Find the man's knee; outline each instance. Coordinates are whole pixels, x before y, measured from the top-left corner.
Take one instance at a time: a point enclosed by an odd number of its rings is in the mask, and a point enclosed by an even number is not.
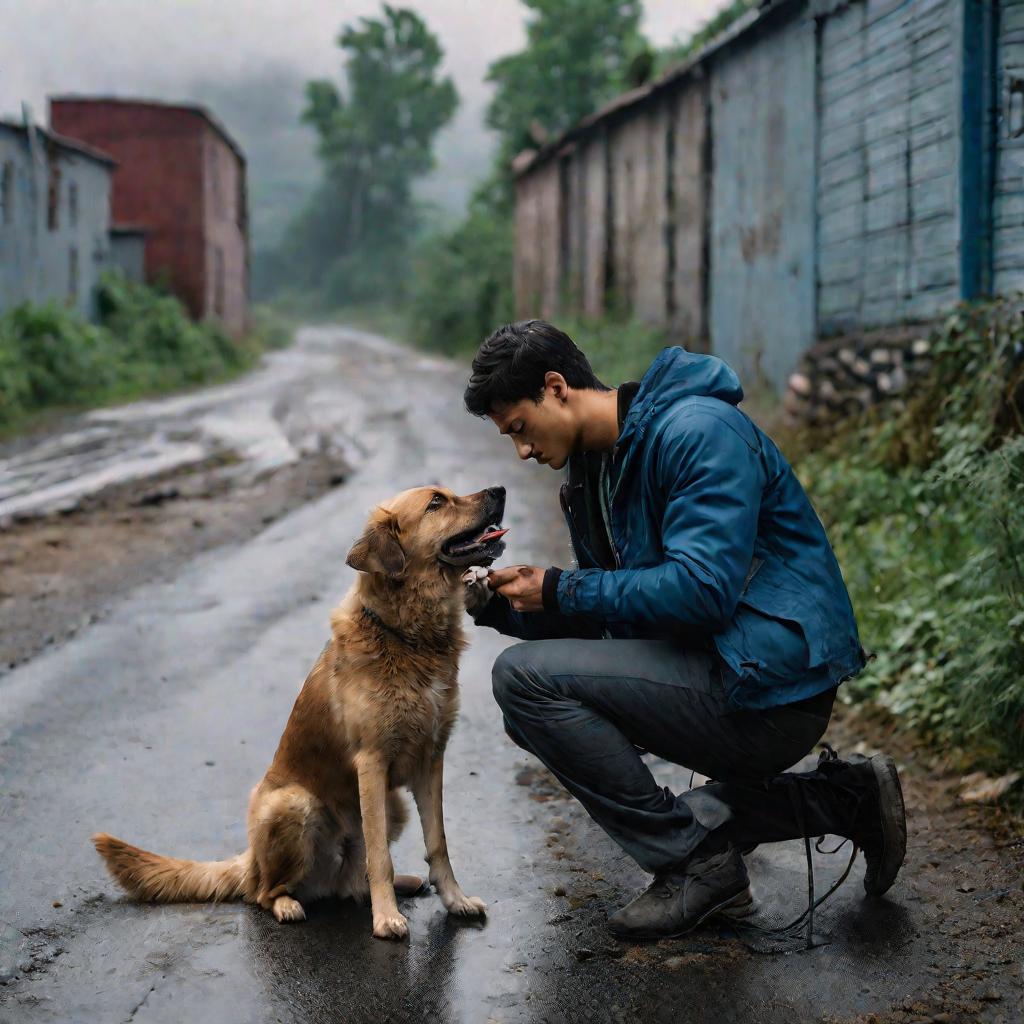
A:
[[[504,712],[522,687],[523,669],[523,659],[520,649],[528,645],[524,643],[509,646],[496,658],[492,670],[492,691],[496,701]]]
[[[539,667],[539,653],[536,648],[542,641],[527,641],[507,647],[495,660],[492,672],[492,689],[496,701],[506,714],[524,701],[532,701],[550,699],[557,696],[553,689],[553,683]]]

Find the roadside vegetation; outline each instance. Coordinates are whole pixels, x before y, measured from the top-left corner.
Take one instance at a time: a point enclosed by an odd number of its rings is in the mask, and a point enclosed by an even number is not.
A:
[[[242,339],[230,339],[216,323],[194,323],[177,299],[109,272],[102,279],[98,295],[100,318],[94,325],[61,303],[23,304],[0,317],[0,433],[11,433],[45,411],[92,407],[224,380],[252,366],[264,348],[285,345],[290,334],[275,314],[262,310],[255,311],[252,332]]]
[[[787,444],[802,479],[828,529],[848,583],[865,645],[877,654],[864,673],[848,684],[848,694],[883,705],[938,746],[970,748],[967,760],[994,769],[1018,766],[1024,753],[1024,320],[1012,303],[966,305],[951,316],[932,334],[933,367],[901,412],[887,416],[880,412],[839,429],[828,439],[808,430]]]

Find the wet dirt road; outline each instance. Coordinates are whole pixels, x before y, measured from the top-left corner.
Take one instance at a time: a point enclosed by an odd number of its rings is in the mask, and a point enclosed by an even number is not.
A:
[[[344,558],[371,505],[403,487],[437,480],[461,493],[499,482],[508,488],[508,561],[568,563],[552,472],[518,463],[507,440],[460,408],[465,369],[341,329],[320,339],[335,346],[329,368],[350,398],[345,421],[366,456],[345,484],[286,516],[248,542],[208,552],[184,563],[172,579],[138,587],[105,618],[0,680],[0,1021],[309,1022],[344,1021],[899,1021],[1020,1020],[1021,973],[1019,860],[972,833],[962,818],[945,818],[926,781],[908,786],[913,833],[909,866],[888,899],[871,904],[861,900],[861,861],[847,884],[818,913],[817,931],[832,941],[812,951],[780,955],[752,952],[724,928],[712,927],[683,940],[642,947],[617,945],[604,933],[604,915],[647,880],[505,736],[490,691],[490,665],[506,641],[489,630],[469,630],[474,643],[461,664],[463,707],[446,766],[446,815],[453,862],[464,888],[490,905],[486,924],[449,922],[435,895],[402,901],[412,929],[408,944],[372,940],[367,909],[343,903],[312,905],[306,924],[281,926],[263,911],[242,905],[141,907],[120,898],[87,840],[99,828],[163,853],[213,859],[243,849],[246,794],[268,763],[295,696],[326,637],[329,610],[351,581]],[[749,864],[766,921],[798,915],[807,889],[800,843],[756,850]],[[397,871],[420,871],[423,844],[412,822],[394,850]],[[846,858],[815,855],[819,892],[839,873]],[[690,774],[675,766],[655,765],[666,785],[685,787]]]

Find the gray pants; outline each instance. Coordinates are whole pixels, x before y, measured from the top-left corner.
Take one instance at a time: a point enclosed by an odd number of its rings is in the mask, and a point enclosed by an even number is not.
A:
[[[841,768],[826,764],[811,772],[781,774],[810,752],[827,727],[834,691],[796,704],[760,711],[732,711],[726,702],[724,670],[715,655],[662,641],[557,639],[519,643],[503,651],[493,666],[493,693],[504,715],[506,732],[520,746],[538,757],[582,804],[597,823],[644,869],[654,872],[680,867],[700,848],[700,855],[714,852],[728,842],[739,846],[828,833],[843,834],[850,828],[863,794],[850,786]],[[678,795],[657,784],[637,748],[716,780]]]

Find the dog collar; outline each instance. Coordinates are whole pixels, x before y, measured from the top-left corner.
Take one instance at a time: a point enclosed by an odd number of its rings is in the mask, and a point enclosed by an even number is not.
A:
[[[376,613],[363,604],[361,613],[382,630],[392,635],[407,647],[420,649],[436,647],[441,649],[452,640],[449,632],[431,640],[414,639],[389,625]]]
[[[376,613],[363,604],[362,611],[363,615],[381,629],[393,635],[403,643],[408,646],[415,646],[415,643],[406,635],[390,626]]]

